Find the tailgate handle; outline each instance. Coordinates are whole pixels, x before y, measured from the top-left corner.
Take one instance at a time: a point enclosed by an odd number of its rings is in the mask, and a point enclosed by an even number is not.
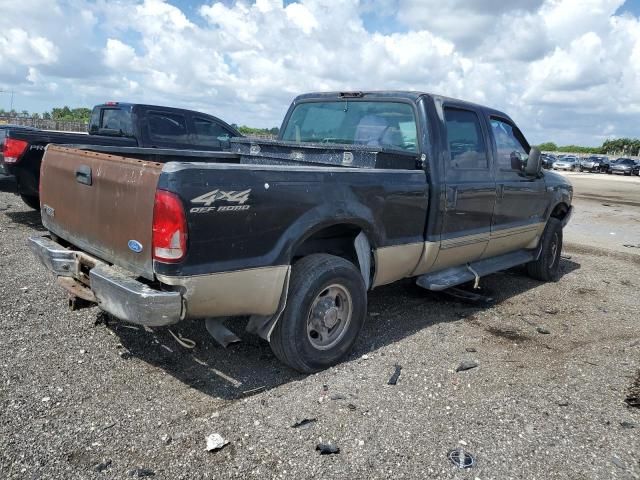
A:
[[[79,183],[91,186],[92,184],[92,174],[91,167],[85,165],[81,165],[75,170],[75,174],[76,180]]]

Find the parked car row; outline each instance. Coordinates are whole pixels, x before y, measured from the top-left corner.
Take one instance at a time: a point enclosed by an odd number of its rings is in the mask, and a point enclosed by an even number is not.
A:
[[[634,160],[630,158],[623,157],[611,160],[606,156],[599,156],[595,155],[587,157],[581,158],[575,155],[565,154],[556,156],[551,154],[542,154],[542,164],[544,168],[556,170],[614,174],[632,175],[636,175],[640,176],[640,160]]]

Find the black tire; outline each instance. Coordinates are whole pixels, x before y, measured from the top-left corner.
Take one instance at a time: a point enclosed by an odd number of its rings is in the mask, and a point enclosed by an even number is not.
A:
[[[22,200],[26,205],[35,210],[40,210],[40,206],[39,197],[37,196],[28,195],[24,194],[20,194],[20,196]]]
[[[340,257],[326,254],[314,254],[303,258],[293,265],[290,281],[286,308],[271,334],[270,343],[273,352],[280,361],[301,373],[313,373],[329,367],[339,362],[351,349],[364,323],[367,309],[367,295],[365,283],[359,270],[350,262]],[[339,337],[335,339],[335,344],[326,345],[324,349],[319,348],[312,342],[320,342],[323,336],[313,339],[312,307],[320,308],[319,302],[325,297],[321,295],[336,286],[343,289],[350,296],[348,300],[351,305],[349,321],[344,324]],[[332,309],[341,302],[335,301]],[[323,322],[326,322],[326,309]]]
[[[581,166],[579,169],[580,172],[584,172],[584,170]]]
[[[542,237],[542,250],[539,258],[535,261],[531,262],[526,265],[528,274],[533,278],[542,281],[557,281],[559,278],[559,268],[562,248],[563,238],[562,226],[561,221],[555,218],[550,218],[548,222]]]

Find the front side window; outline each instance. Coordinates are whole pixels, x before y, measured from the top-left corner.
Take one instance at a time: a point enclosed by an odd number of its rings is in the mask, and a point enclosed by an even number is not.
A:
[[[185,117],[183,115],[163,112],[148,112],[149,130],[152,139],[169,142],[187,143],[188,139],[188,134]]]
[[[525,147],[519,138],[519,134],[512,125],[504,121],[492,117],[491,122],[492,131],[495,139],[497,151],[497,163],[499,169],[521,171],[524,167],[528,158],[528,154]]]
[[[447,107],[444,109],[447,134],[447,142],[450,154],[450,163],[453,168],[462,169],[483,169],[488,168],[487,151],[481,126],[478,117],[473,111]]]
[[[194,127],[194,133],[195,143],[199,145],[214,146],[219,146],[222,141],[228,141],[232,134],[226,129],[217,123],[209,119],[196,117],[193,119]]]
[[[414,111],[410,104],[395,102],[344,100],[340,101],[312,102],[297,105],[288,120],[282,139],[286,141],[362,145],[377,147],[384,147],[417,153],[417,131]]]

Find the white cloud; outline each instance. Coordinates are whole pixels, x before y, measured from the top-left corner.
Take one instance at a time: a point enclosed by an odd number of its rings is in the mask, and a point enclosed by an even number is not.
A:
[[[205,1],[188,11],[163,0],[24,0],[3,7],[0,29],[0,86],[16,89],[18,97],[41,109],[66,103],[80,105],[112,99],[180,105],[211,112],[233,122],[265,126],[278,125],[292,97],[305,91],[359,89],[412,89],[435,92],[484,103],[511,113],[532,140],[578,141],[594,145],[607,135],[639,135],[634,127],[640,119],[640,19],[629,16],[613,16],[624,0],[455,0],[444,2],[433,0],[302,0],[284,6],[281,0]],[[376,31],[368,31],[366,21],[377,17]]]

